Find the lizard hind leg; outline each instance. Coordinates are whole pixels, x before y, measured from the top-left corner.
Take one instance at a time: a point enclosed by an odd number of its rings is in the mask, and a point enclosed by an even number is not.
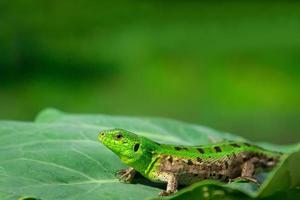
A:
[[[255,162],[258,160],[254,159],[251,159],[247,161],[242,165],[242,168],[241,175],[233,180],[237,181],[235,180],[240,180],[252,182],[258,185],[260,185],[260,184],[257,179],[253,176],[255,171]]]

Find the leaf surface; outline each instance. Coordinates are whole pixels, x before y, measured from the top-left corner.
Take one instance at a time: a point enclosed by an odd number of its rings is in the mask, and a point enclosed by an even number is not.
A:
[[[97,135],[100,130],[111,128],[123,128],[152,139],[158,142],[166,143],[192,145],[203,144],[209,144],[227,139],[236,140],[244,140],[243,138],[204,127],[172,120],[157,118],[114,117],[103,115],[75,115],[62,113],[56,110],[48,109],[41,113],[36,119],[36,123],[0,121],[0,199],[30,198],[35,199],[150,199],[157,198],[158,193],[163,189],[164,185],[153,184],[141,177],[133,184],[120,183],[114,176],[116,170],[126,167],[114,154],[97,141]],[[226,198],[267,197],[276,193],[299,187],[300,178],[296,168],[300,165],[299,145],[285,146],[280,146],[268,144],[259,144],[267,148],[279,150],[287,153],[282,161],[272,172],[260,174],[263,184],[259,187],[250,183],[238,183],[224,184],[212,181],[203,181],[180,190],[176,195],[164,198],[166,199],[205,199],[221,197]]]

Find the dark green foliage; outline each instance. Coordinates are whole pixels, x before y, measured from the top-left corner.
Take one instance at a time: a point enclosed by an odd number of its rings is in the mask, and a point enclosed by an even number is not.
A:
[[[5,119],[30,120],[43,108],[53,106],[71,112],[103,113],[122,115],[164,116],[206,125],[238,134],[254,140],[261,140],[284,144],[299,140],[300,96],[300,52],[300,3],[296,1],[195,1],[167,1],[163,0],[123,1],[90,1],[82,0],[74,1],[18,0],[0,0],[0,118]]]

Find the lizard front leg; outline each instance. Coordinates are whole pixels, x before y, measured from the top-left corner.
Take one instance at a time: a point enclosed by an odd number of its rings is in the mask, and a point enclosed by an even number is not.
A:
[[[125,182],[128,183],[132,182],[133,179],[136,173],[137,172],[133,169],[135,168],[130,167],[126,169],[122,169],[116,172],[116,175],[119,179],[120,180]]]
[[[167,182],[167,187],[166,191],[163,191],[158,194],[161,196],[167,196],[176,192],[177,192],[178,183],[177,176],[176,178],[175,174],[169,173],[167,174],[165,174],[164,177]]]

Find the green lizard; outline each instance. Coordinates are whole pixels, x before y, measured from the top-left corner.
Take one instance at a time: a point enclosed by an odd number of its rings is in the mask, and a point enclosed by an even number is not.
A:
[[[151,140],[122,129],[114,129],[110,130],[101,131],[98,138],[102,143],[120,157],[121,161],[130,166],[129,168],[118,171],[118,175],[120,179],[126,182],[131,182],[137,171],[148,179],[155,182],[166,182],[167,186],[166,191],[162,191],[159,195],[169,195],[176,192],[178,185],[189,185],[198,181],[206,179],[213,179],[225,182],[229,182],[236,179],[239,179],[258,183],[254,176],[256,168],[270,169],[275,166],[279,159],[281,154],[276,152],[267,151],[257,146],[242,142],[226,142],[204,146],[184,146],[160,144]]]

